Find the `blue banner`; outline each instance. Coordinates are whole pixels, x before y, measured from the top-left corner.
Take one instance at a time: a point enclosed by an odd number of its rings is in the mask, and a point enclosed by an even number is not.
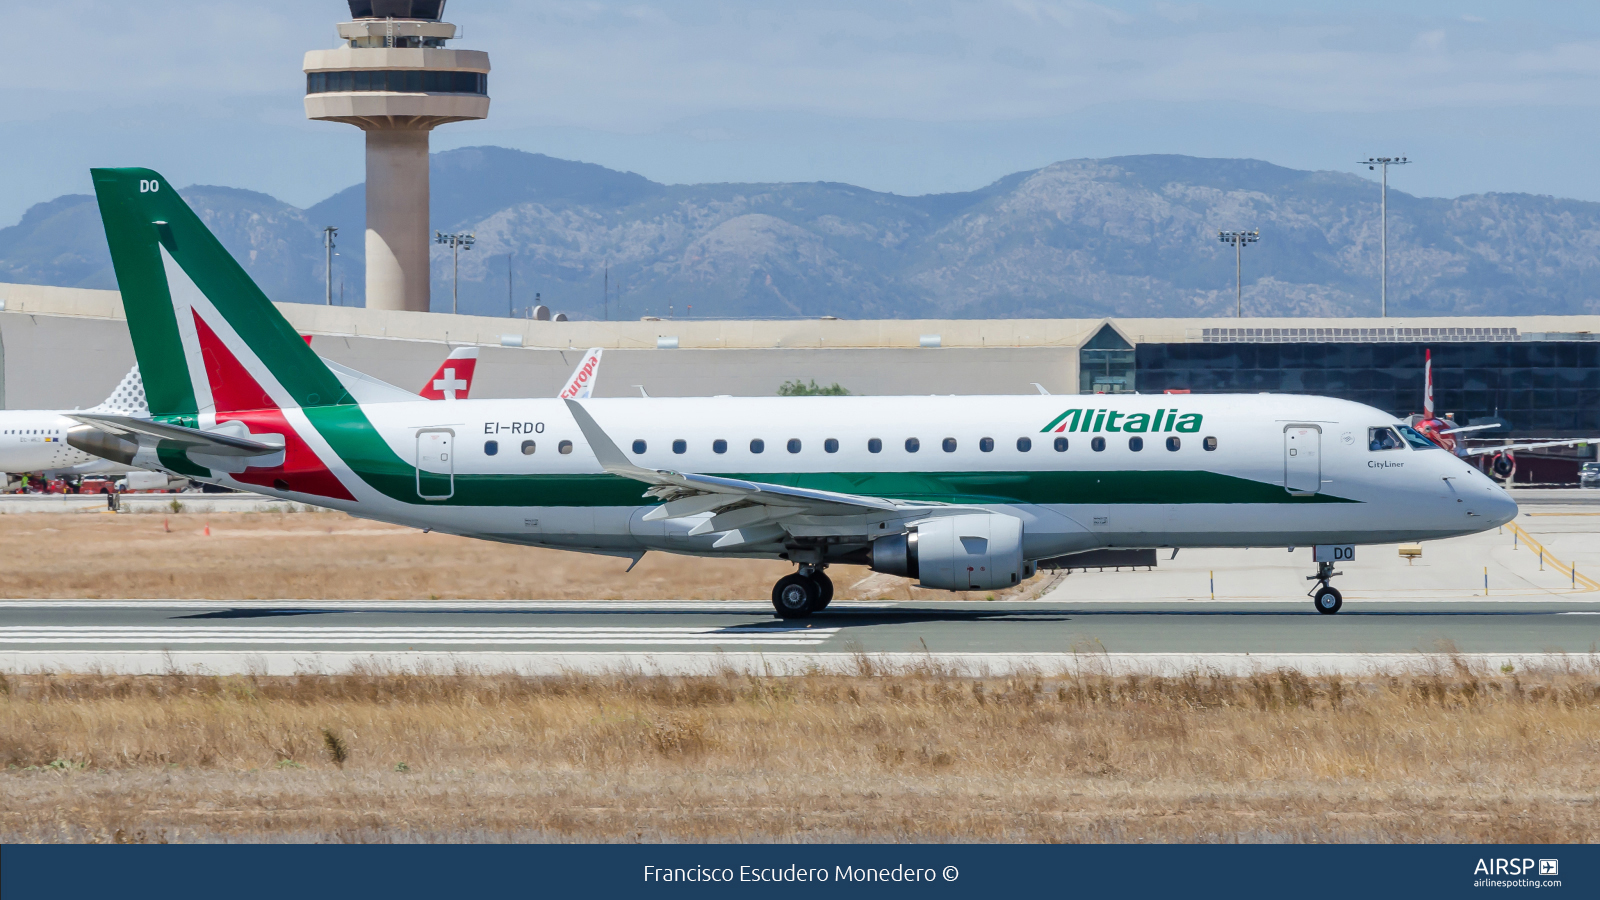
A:
[[[388,898],[481,896],[644,897],[821,897],[836,896],[1193,898],[1197,897],[1408,898],[1481,897],[1555,890],[1558,896],[1600,896],[1600,849],[1595,846],[1139,845],[476,845],[180,845],[150,846],[8,845],[0,849],[0,891],[6,900],[220,896],[231,898]]]

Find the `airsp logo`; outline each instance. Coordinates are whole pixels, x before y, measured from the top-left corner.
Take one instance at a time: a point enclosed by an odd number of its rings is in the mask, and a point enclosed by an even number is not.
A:
[[[141,179],[139,182],[139,189],[140,193],[151,193],[158,192],[160,188],[160,182],[157,180],[151,180]]]
[[[1534,867],[1535,860],[1528,858],[1479,858],[1474,871],[1474,875],[1506,875],[1519,876],[1531,873]],[[1542,859],[1537,861],[1540,875],[1558,875],[1558,859]]]

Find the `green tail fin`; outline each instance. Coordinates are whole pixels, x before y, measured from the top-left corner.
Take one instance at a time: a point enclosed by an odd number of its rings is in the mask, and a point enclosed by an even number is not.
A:
[[[132,339],[152,415],[202,415],[227,402],[236,408],[247,399],[267,405],[309,407],[354,403],[341,384],[165,179],[147,168],[92,169],[93,181]]]

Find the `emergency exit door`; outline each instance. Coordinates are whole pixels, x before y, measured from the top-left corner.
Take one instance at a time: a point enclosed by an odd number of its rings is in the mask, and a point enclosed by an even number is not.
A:
[[[1296,495],[1310,495],[1320,491],[1320,427],[1313,425],[1290,425],[1284,429],[1284,487],[1290,493]]]
[[[445,500],[453,496],[453,431],[449,429],[424,429],[417,432],[417,493],[423,500]]]

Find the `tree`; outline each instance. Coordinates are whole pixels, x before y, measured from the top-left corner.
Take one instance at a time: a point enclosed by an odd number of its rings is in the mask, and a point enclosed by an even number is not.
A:
[[[807,383],[797,379],[783,383],[778,389],[777,394],[781,396],[843,396],[850,395],[850,391],[836,382],[827,386],[821,386],[813,379]]]

